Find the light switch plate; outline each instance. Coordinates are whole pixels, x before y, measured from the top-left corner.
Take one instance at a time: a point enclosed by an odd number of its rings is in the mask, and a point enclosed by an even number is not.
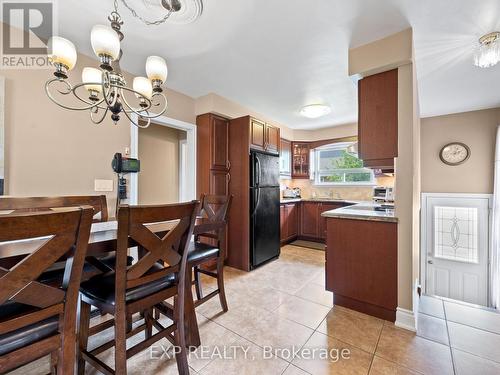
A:
[[[112,192],[113,190],[113,180],[95,179],[94,184],[94,190],[97,192]]]

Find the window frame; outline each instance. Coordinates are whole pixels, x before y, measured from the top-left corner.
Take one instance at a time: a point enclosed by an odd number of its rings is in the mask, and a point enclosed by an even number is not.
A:
[[[342,142],[344,143],[329,144],[315,149],[313,156],[314,159],[312,165],[314,165],[314,169],[312,178],[314,186],[323,186],[366,187],[372,187],[377,185],[373,169],[364,167],[360,168],[352,168],[327,170],[320,170],[320,158],[321,152],[336,150],[345,150],[356,142],[348,142],[350,143]],[[321,177],[327,175],[332,175],[335,171],[339,171],[344,174],[344,181],[346,172],[353,172],[370,173],[371,178],[370,181],[350,182],[325,182],[320,180]]]

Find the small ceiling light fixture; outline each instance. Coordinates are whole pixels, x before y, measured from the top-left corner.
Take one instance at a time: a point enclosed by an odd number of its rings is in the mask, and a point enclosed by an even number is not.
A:
[[[326,115],[330,113],[332,111],[331,110],[330,106],[323,104],[310,104],[312,105],[307,105],[302,108],[300,112],[302,116],[313,119],[321,117]]]
[[[484,68],[488,68],[493,66],[497,64],[500,60],[500,32],[492,32],[483,36],[479,39],[479,43],[475,50],[474,57],[474,64],[479,67]]]

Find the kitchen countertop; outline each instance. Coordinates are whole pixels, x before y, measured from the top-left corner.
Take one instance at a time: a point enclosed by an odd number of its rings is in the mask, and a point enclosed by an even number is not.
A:
[[[281,204],[288,203],[295,203],[304,201],[307,202],[317,202],[322,203],[320,202],[329,203],[340,203],[353,204],[351,205],[362,203],[369,203],[369,201],[362,201],[350,200],[342,199],[322,198],[281,198],[280,201]]]
[[[328,218],[339,218],[359,220],[384,221],[387,222],[398,222],[398,218],[395,216],[394,210],[386,211],[376,211],[375,208],[377,207],[381,207],[381,205],[376,203],[370,202],[363,202],[357,204],[332,210],[328,211],[322,213],[321,216]]]

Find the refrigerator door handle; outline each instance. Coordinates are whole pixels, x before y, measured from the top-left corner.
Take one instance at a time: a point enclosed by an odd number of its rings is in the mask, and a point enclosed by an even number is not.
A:
[[[255,190],[257,193],[257,198],[258,199],[254,200],[254,206],[251,215],[252,218],[254,216],[257,210],[259,204],[260,198],[260,190],[259,188],[251,190],[253,195],[254,193],[254,199],[255,197]]]
[[[258,156],[255,156],[257,168],[256,175],[256,186],[258,187],[260,184],[261,168],[261,164],[259,159]]]

